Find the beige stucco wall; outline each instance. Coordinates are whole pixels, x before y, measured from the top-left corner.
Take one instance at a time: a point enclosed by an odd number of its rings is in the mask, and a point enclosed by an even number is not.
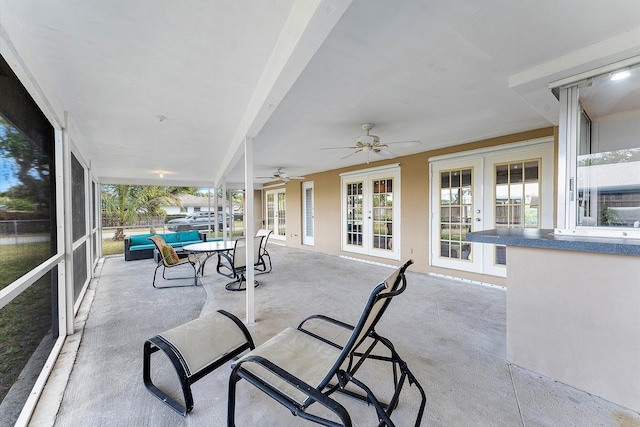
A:
[[[302,181],[292,180],[286,184],[287,234],[286,242],[288,246],[334,255],[342,255],[389,264],[400,264],[391,260],[367,256],[341,251],[341,194],[340,173],[397,163],[401,164],[401,261],[412,257],[416,263],[412,270],[426,273],[431,272],[501,285],[506,285],[505,279],[493,276],[489,276],[429,266],[428,250],[429,246],[429,165],[428,161],[430,157],[507,144],[527,140],[554,136],[557,143],[557,128],[550,127],[541,129],[420,153],[415,155],[407,156],[314,174],[306,176],[305,181],[314,181],[314,246],[302,245]]]
[[[507,250],[510,265],[507,298],[507,359],[513,363],[637,411],[640,411],[640,290],[640,258],[630,256],[509,246]]]

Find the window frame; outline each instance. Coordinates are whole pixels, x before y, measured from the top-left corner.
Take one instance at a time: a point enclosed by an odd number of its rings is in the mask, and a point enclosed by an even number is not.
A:
[[[640,55],[629,59],[611,64],[571,77],[566,78],[549,84],[549,88],[559,97],[560,105],[558,143],[558,182],[557,201],[558,205],[555,234],[617,238],[640,238],[640,228],[626,227],[611,227],[584,225],[578,223],[579,212],[578,175],[578,160],[581,141],[582,119],[585,115],[580,103],[580,89],[588,86],[593,80],[626,68],[640,67]]]

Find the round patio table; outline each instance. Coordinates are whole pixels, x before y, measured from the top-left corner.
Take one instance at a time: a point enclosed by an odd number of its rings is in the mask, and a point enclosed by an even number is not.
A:
[[[231,265],[232,261],[227,252],[234,249],[235,241],[206,241],[208,242],[197,243],[184,246],[182,250],[193,253],[205,253],[206,257],[201,263],[199,270],[201,276],[203,275],[205,264],[209,258],[216,254],[225,257]]]

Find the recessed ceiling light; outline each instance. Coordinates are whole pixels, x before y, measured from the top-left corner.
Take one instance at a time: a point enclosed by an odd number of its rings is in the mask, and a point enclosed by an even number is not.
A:
[[[629,71],[625,70],[624,71],[620,71],[613,74],[612,75],[610,79],[612,81],[616,81],[624,79],[630,76],[631,75]]]

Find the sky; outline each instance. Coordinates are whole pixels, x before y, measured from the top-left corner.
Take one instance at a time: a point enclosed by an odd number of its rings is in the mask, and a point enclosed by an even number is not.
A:
[[[9,188],[19,183],[20,182],[17,178],[15,173],[16,169],[16,165],[13,159],[0,156],[0,192],[5,192]]]

